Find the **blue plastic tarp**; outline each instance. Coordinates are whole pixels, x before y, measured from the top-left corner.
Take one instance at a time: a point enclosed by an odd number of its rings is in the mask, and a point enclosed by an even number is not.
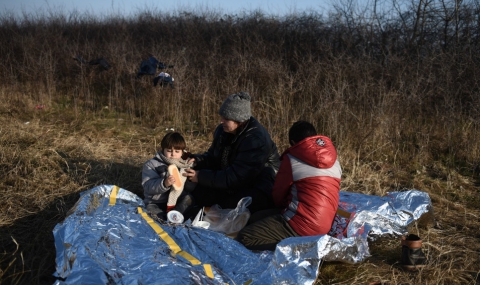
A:
[[[53,231],[56,249],[56,284],[242,284],[313,284],[317,276],[322,260],[355,263],[365,260],[369,255],[368,240],[380,236],[405,234],[407,226],[432,210],[430,198],[425,192],[414,190],[390,193],[383,197],[340,191],[340,206],[352,215],[347,218],[339,218],[335,235],[288,238],[279,243],[275,251],[252,252],[236,241],[221,233],[193,226],[189,223],[173,224],[155,221],[147,213],[142,200],[131,192],[113,185],[101,185],[84,192],[65,220],[57,225]]]

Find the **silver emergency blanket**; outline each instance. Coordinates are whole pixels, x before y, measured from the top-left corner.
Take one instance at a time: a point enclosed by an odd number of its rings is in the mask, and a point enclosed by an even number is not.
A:
[[[221,233],[193,226],[188,221],[183,224],[173,224],[154,221],[147,213],[141,198],[131,192],[113,185],[101,185],[84,192],[64,221],[56,225],[53,231],[56,249],[56,284],[241,284],[314,284],[322,261],[340,261],[350,263],[360,262],[369,257],[368,240],[383,236],[399,236],[405,234],[407,226],[425,214],[433,212],[431,201],[427,193],[416,190],[389,193],[383,197],[340,191],[340,207],[350,215],[336,216],[330,235],[288,238],[279,243],[275,251],[252,252],[239,243]]]

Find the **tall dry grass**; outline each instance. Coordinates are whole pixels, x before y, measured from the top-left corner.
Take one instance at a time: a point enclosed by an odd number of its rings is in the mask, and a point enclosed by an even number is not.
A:
[[[130,18],[115,16],[101,20],[91,16],[52,14],[48,16],[17,19],[6,16],[0,17],[0,48],[1,60],[0,105],[0,204],[0,284],[51,284],[54,280],[55,252],[52,231],[76,201],[80,192],[101,184],[115,184],[142,196],[140,178],[142,164],[153,155],[158,141],[167,129],[173,128],[184,133],[192,152],[202,152],[208,147],[213,129],[218,122],[218,108],[226,95],[243,90],[251,93],[253,115],[267,127],[281,151],[287,147],[287,130],[295,120],[304,119],[314,123],[320,133],[330,136],[337,147],[344,172],[342,190],[377,195],[409,189],[425,190],[432,198],[436,221],[434,225],[413,225],[410,230],[422,236],[429,261],[427,268],[414,274],[401,271],[399,240],[392,237],[372,242],[372,256],[365,262],[353,265],[330,263],[322,264],[317,284],[367,284],[374,281],[386,284],[479,284],[479,196],[480,152],[478,68],[479,24],[463,23],[469,33],[448,35],[461,41],[455,45],[440,44],[432,38],[438,25],[428,26],[414,35],[403,17],[404,27],[390,23],[379,30],[361,21],[350,22],[340,13],[331,13],[328,18],[312,13],[273,18],[257,11],[240,15],[223,15],[213,12],[180,12],[173,14],[147,11]],[[175,88],[153,87],[152,76],[135,77],[139,66],[150,55],[175,67],[165,70],[175,77]],[[89,60],[103,56],[113,67],[103,72],[97,65],[80,64],[73,59],[77,54]],[[479,15],[475,7],[464,7],[462,11]]]

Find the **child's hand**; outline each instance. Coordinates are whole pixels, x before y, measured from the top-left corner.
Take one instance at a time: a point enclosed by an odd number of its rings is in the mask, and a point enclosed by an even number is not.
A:
[[[165,179],[164,180],[164,185],[165,187],[169,187],[175,183],[176,182],[175,178],[171,175],[170,175]]]

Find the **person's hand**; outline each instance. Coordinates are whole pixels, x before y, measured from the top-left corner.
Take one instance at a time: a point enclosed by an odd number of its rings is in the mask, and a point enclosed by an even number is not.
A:
[[[188,169],[185,169],[185,173],[183,173],[183,176],[186,176],[189,181],[196,183],[198,182],[198,171],[196,171],[190,168],[186,168]]]
[[[165,179],[164,180],[164,185],[165,187],[169,187],[175,183],[176,181],[174,177],[172,176],[174,175],[170,175]]]
[[[190,164],[194,165],[195,163],[195,158],[191,158],[186,162],[189,164]]]

